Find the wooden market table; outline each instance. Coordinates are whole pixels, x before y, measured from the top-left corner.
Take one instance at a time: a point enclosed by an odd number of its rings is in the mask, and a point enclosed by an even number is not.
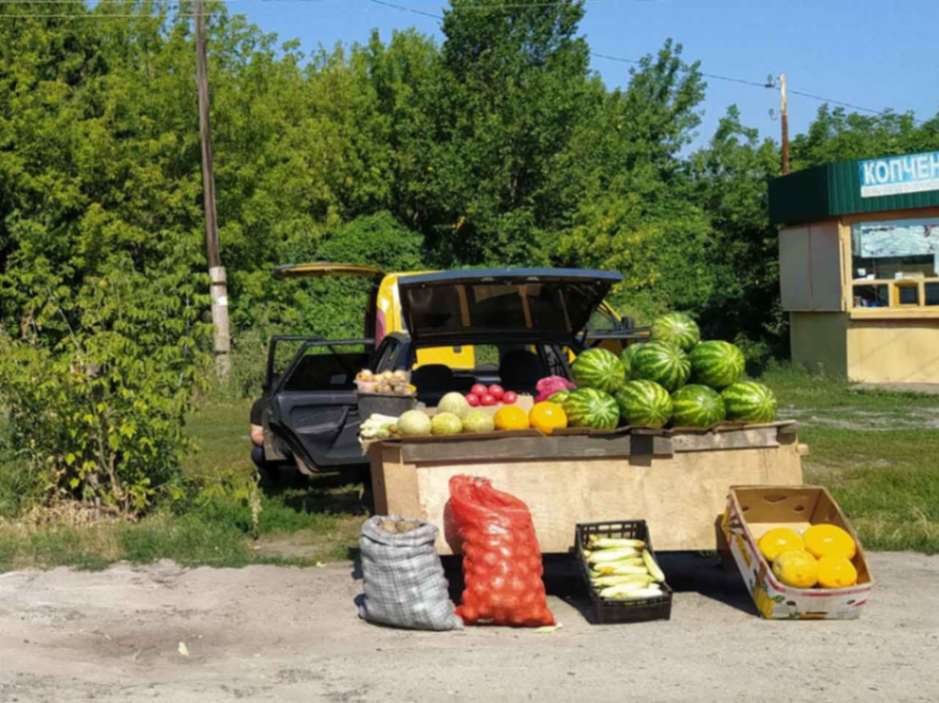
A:
[[[710,430],[619,430],[608,432],[566,430],[547,437],[533,430],[447,437],[406,438],[373,442],[368,447],[376,512],[423,519],[439,527],[437,549],[442,555],[459,552],[459,543],[447,515],[448,481],[452,475],[465,474],[489,478],[495,488],[517,496],[528,504],[543,553],[564,553],[572,546],[575,523],[628,519],[646,519],[656,550],[715,550],[718,546],[718,523],[731,485],[791,485],[803,483],[801,457],[807,450],[797,440],[797,423],[791,421],[749,426],[726,425]]]

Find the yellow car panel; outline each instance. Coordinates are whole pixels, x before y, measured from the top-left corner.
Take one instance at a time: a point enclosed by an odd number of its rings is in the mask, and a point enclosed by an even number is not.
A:
[[[425,272],[387,273],[379,285],[376,298],[377,315],[375,337],[377,342],[385,335],[394,332],[407,332],[402,316],[397,284],[399,276],[416,274]],[[476,364],[474,348],[468,345],[457,347],[441,347],[418,349],[414,368],[424,365],[443,364],[452,369],[474,369]]]

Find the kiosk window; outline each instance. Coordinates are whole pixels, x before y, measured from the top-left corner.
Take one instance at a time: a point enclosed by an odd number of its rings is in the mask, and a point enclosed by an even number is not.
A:
[[[877,307],[939,305],[939,218],[920,218],[918,219],[863,222],[852,225],[852,257],[853,301],[855,307]]]
[[[930,278],[937,277],[937,259],[939,255],[939,218],[858,223],[852,226],[852,266],[854,279]]]
[[[919,305],[919,291],[918,286],[897,286],[898,296],[898,305]]]
[[[887,284],[879,285],[854,285],[854,307],[884,307],[889,306],[889,288]]]
[[[924,285],[925,293],[925,300],[924,305],[931,306],[939,305],[939,282],[929,282]]]

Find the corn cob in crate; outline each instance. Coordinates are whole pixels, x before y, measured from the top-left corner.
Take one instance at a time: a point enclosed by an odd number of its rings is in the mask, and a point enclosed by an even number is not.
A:
[[[608,537],[596,534],[590,534],[582,550],[590,569],[589,576],[591,584],[602,598],[610,600],[638,600],[661,597],[665,594],[660,584],[664,583],[665,577],[643,540]]]
[[[574,538],[575,552],[579,562],[579,571],[592,606],[585,614],[593,624],[631,623],[670,619],[672,598],[672,591],[656,561],[647,524],[642,520],[623,520],[576,524]]]

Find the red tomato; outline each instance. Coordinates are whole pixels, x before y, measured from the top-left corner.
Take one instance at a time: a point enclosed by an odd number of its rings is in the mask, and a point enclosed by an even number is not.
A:
[[[497,401],[495,397],[488,393],[483,394],[480,399],[480,404],[483,406],[491,406],[496,405]]]
[[[512,391],[505,391],[500,401],[504,404],[514,404],[517,399],[517,394]]]
[[[484,384],[478,383],[472,386],[470,390],[470,394],[475,395],[481,398],[484,395],[488,392],[487,388]]]
[[[471,393],[466,396],[467,401],[470,406],[475,407],[480,404],[480,396],[473,393]]]
[[[503,388],[497,384],[489,385],[488,392],[498,400],[501,400],[505,392]]]

